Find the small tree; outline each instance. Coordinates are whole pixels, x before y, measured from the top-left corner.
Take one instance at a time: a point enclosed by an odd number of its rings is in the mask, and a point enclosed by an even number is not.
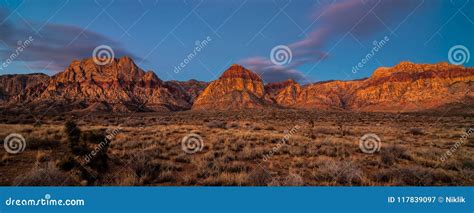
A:
[[[68,139],[68,145],[71,152],[75,155],[83,155],[88,153],[89,151],[86,144],[82,143],[81,142],[81,131],[80,129],[74,121],[66,121],[64,130],[66,135]]]
[[[101,174],[108,169],[108,163],[107,165],[108,157],[107,152],[109,145],[104,132],[82,132],[74,121],[67,121],[65,124],[64,130],[68,140],[68,145],[70,152],[62,161],[58,163],[58,167],[62,170],[67,171],[74,169],[78,171],[78,175],[82,180],[86,180],[88,184],[93,184],[96,180],[101,178]],[[100,150],[93,155],[88,143],[94,144],[94,146],[101,145]],[[81,163],[80,159],[84,159],[86,156],[90,156],[86,162]]]
[[[73,121],[68,121],[65,123],[65,127],[64,130],[66,135],[68,139],[68,142],[69,148],[73,149],[75,147],[79,144],[79,142],[81,134],[81,130],[77,127],[77,124]]]

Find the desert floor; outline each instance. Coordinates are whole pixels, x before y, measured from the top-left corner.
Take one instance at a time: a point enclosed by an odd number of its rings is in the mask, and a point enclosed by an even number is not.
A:
[[[3,113],[0,122],[0,135],[2,139],[14,132],[24,136],[26,146],[23,152],[15,154],[7,153],[3,146],[0,152],[0,185],[186,185],[283,186],[384,185],[474,185],[474,140],[471,134],[474,122],[474,116],[467,114],[415,113],[368,113],[324,112],[293,110],[253,110],[244,112],[174,112],[89,114],[85,113],[54,115],[36,115],[25,113]],[[69,120],[74,121],[81,130],[80,143],[88,150],[106,150],[106,154],[86,162],[85,154],[72,154],[64,124]],[[374,153],[366,153],[361,148],[361,138],[369,133],[372,141]],[[110,142],[108,148],[101,148],[100,143],[105,136]],[[373,133],[381,140],[374,139]]]

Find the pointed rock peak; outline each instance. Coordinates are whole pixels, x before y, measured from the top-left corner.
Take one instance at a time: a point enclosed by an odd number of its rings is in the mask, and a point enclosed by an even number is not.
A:
[[[249,79],[257,81],[262,81],[260,77],[255,73],[249,70],[242,66],[237,64],[233,64],[223,73],[219,79],[232,78],[238,78]]]
[[[292,79],[288,79],[285,81],[283,82],[288,85],[297,84],[297,82]]]
[[[396,67],[397,66],[402,66],[400,67],[407,66],[411,66],[415,65],[415,63],[408,61],[403,61],[394,66]]]
[[[119,62],[119,64],[134,64],[134,63],[133,59],[128,56],[125,56],[123,57],[118,60]]]
[[[145,80],[152,80],[161,81],[161,79],[152,71],[150,70],[146,72],[144,78],[145,76]]]

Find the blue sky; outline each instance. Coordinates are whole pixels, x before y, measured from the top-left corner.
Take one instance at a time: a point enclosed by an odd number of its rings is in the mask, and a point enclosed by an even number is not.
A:
[[[231,0],[227,1],[211,0],[175,0],[117,0],[113,1],[93,0],[46,1],[24,0],[0,0],[0,53],[3,63],[16,49],[19,41],[23,41],[32,36],[33,42],[2,70],[2,74],[42,72],[52,75],[63,70],[74,59],[91,57],[94,48],[100,45],[110,45],[116,57],[130,55],[143,70],[152,70],[163,80],[181,80],[196,79],[206,81],[215,80],[230,64],[239,63],[258,73],[268,82],[293,78],[303,83],[336,79],[344,80],[368,77],[377,67],[394,65],[402,61],[411,61],[419,63],[432,63],[448,61],[448,50],[455,45],[462,45],[474,52],[474,1],[408,0],[292,0]],[[270,60],[271,50],[278,45],[288,46],[292,56],[290,63],[276,64]],[[204,41],[208,36],[211,40],[178,72],[172,71],[195,50],[196,41]],[[357,72],[352,72],[353,68],[372,51],[375,41],[379,42],[385,38],[389,40],[372,55]],[[473,58],[463,66],[473,66]]]

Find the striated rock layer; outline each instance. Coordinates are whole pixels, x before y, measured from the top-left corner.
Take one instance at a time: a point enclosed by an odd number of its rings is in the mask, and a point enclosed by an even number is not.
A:
[[[193,80],[184,82],[174,81],[162,81],[151,71],[146,72],[141,69],[128,57],[123,57],[105,65],[97,65],[91,58],[73,62],[63,71],[51,77],[43,74],[11,75],[0,76],[0,107],[9,109],[24,108],[35,110],[71,111],[75,110],[88,111],[146,111],[169,110],[232,110],[250,108],[265,108],[269,107],[313,109],[322,110],[381,111],[416,111],[449,107],[472,108],[474,101],[474,69],[445,63],[431,64],[416,64],[409,62],[403,62],[393,67],[382,67],[375,70],[371,77],[359,80],[319,82],[303,86],[290,79],[283,82],[271,83],[264,85],[262,79],[255,73],[239,65],[234,64],[225,71],[220,78],[210,83]]]
[[[451,103],[460,103],[473,98],[474,84],[474,69],[453,65],[447,63],[429,64],[416,64],[409,62],[403,62],[391,68],[378,68],[370,78],[353,81],[333,81],[321,83],[317,83],[304,86],[300,93],[298,93],[294,104],[288,105],[286,100],[280,103],[291,107],[300,108],[343,109],[358,111],[416,111],[436,108]],[[286,98],[287,94],[278,94],[276,99],[277,101]]]
[[[18,88],[14,91],[2,89],[3,101],[12,104],[25,104],[39,110],[53,105],[64,110],[120,111],[143,111],[166,110],[183,110],[191,108],[193,96],[186,91],[184,87],[193,88],[193,81],[181,86],[179,82],[165,82],[160,79],[151,71],[146,72],[141,69],[128,57],[124,57],[119,59],[115,59],[110,63],[106,65],[98,65],[90,58],[79,61],[75,60],[63,71],[51,77],[44,77],[44,82],[39,86],[31,83],[26,86]],[[3,84],[4,79],[9,79],[2,75],[2,87],[11,87],[7,84]],[[193,89],[195,93],[199,93],[199,85]],[[17,78],[25,78],[21,74]]]
[[[229,109],[252,108],[261,108],[269,105],[272,103],[264,98],[265,92],[263,82],[259,76],[251,71],[239,65],[234,64],[225,71],[218,80],[213,81],[209,85],[198,97],[194,103],[192,109],[209,109],[224,110]]]

